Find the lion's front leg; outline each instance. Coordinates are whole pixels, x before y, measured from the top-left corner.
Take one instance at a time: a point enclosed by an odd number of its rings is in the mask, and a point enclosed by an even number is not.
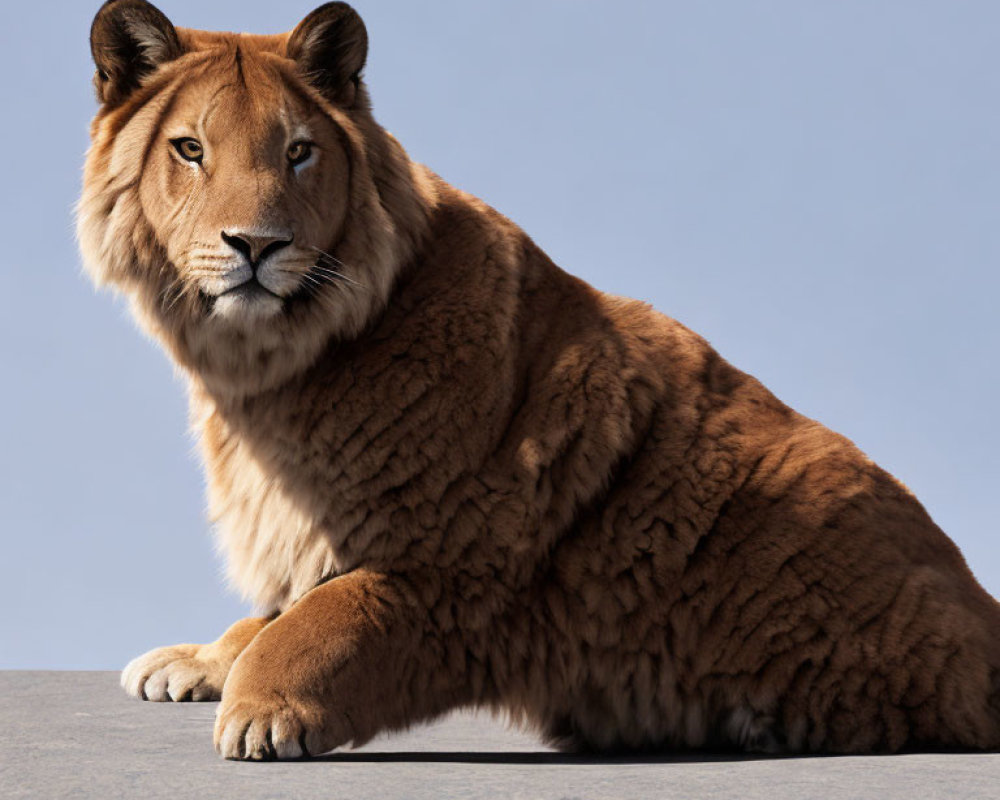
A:
[[[359,569],[314,588],[263,631],[239,658],[226,681],[215,724],[215,745],[220,754],[229,759],[293,758],[323,753],[350,742],[357,746],[385,728],[397,728],[442,712],[463,702],[461,674],[445,665],[443,642],[429,626],[426,609],[391,578]]]
[[[196,701],[219,700],[229,670],[239,654],[268,623],[270,618],[245,618],[230,626],[220,638],[209,644],[184,644],[158,648],[134,659],[122,670],[121,685],[130,696],[153,701]]]

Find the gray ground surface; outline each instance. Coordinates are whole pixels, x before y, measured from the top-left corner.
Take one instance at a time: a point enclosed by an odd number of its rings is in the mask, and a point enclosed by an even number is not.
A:
[[[936,798],[1000,798],[1000,755],[934,754],[871,758],[735,758],[723,756],[590,759],[559,755],[487,718],[461,714],[402,735],[377,739],[364,748],[306,762],[249,764],[221,761],[210,744],[215,704],[156,704],[129,700],[117,686],[117,672],[0,672],[0,797],[33,798],[230,798],[409,798],[703,798],[863,798],[925,800]]]

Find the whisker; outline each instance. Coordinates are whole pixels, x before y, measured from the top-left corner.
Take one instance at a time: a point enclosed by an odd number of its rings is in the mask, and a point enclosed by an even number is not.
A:
[[[315,277],[307,273],[302,275],[303,280],[308,284],[311,288],[316,289],[320,288],[324,285],[322,281]]]
[[[165,314],[170,312],[180,301],[183,298],[188,294],[191,284],[181,283],[179,291],[176,292],[174,297],[164,309]]]
[[[307,272],[300,272],[296,270],[278,267],[277,271],[287,275],[292,275],[302,280],[302,288],[305,289],[309,296],[314,298],[320,296],[319,291],[323,286],[336,283],[329,276],[313,271],[311,267]]]
[[[368,287],[343,273],[332,268],[337,265],[343,269],[350,269],[347,265],[336,257],[329,253],[321,249],[314,246],[310,246],[311,249],[320,254],[321,257],[316,267],[323,266],[338,277],[361,288],[371,291],[370,287]],[[321,262],[333,262],[324,264]]]
[[[345,287],[338,276],[316,272],[314,275],[320,286],[334,286],[342,291],[346,291]]]
[[[333,261],[337,263],[342,263],[336,257],[329,253],[321,249],[314,246],[310,246],[310,250],[311,249],[328,259]]]
[[[371,291],[369,287],[357,281],[352,278],[328,265],[318,263],[312,268],[320,274],[324,274],[349,283],[366,290]]]

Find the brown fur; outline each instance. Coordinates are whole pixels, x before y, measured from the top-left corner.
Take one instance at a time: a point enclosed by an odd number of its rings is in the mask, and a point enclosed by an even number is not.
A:
[[[216,645],[154,651],[130,665],[122,679],[129,692],[154,699],[221,698],[215,743],[226,757],[257,758],[320,752],[471,705],[503,711],[563,746],[598,750],[719,746],[770,752],[895,752],[906,748],[1000,748],[1000,609],[910,492],[842,437],[789,409],[755,380],[726,363],[702,338],[642,303],[603,294],[557,268],[514,223],[413,163],[371,116],[363,80],[364,26],[344,4],[325,5],[290,35],[265,37],[175,30],[140,0],[119,0],[104,6],[95,25],[100,110],[94,122],[79,216],[80,242],[92,277],[127,294],[141,323],[164,344],[189,380],[193,424],[201,437],[212,510],[234,583],[273,618],[239,622]],[[236,262],[218,236],[230,226],[286,227],[295,243],[283,251],[281,301],[256,297],[222,315],[214,286]],[[312,170],[293,175],[283,161],[289,126],[304,119],[323,149]],[[179,162],[166,138],[197,125],[207,149],[202,172]],[[347,279],[317,280],[308,243],[327,252]]]

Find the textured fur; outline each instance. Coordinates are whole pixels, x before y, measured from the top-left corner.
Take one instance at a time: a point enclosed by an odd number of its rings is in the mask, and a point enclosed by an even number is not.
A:
[[[502,711],[564,747],[595,750],[724,747],[770,752],[895,752],[906,748],[1000,748],[1000,609],[910,492],[842,437],[786,407],[753,378],[728,365],[702,338],[643,303],[603,294],[557,268],[514,223],[418,166],[372,118],[361,71],[367,39],[359,18],[344,4],[324,5],[290,35],[250,36],[176,29],[142,0],[117,0],[104,6],[95,22],[98,98],[79,211],[79,240],[91,277],[128,295],[141,325],[161,341],[188,378],[192,415],[208,474],[210,507],[234,584],[269,616],[236,624],[217,644],[158,649],[129,665],[122,680],[129,693],[155,700],[220,698],[215,744],[227,758],[312,755],[471,704]],[[243,265],[219,233],[232,229],[294,232],[294,242],[258,268],[276,293],[224,306],[219,294]],[[308,128],[320,155],[299,173],[283,160],[296,126]],[[198,134],[207,151],[200,168],[179,161],[168,139]],[[329,254],[324,273],[312,247]]]

